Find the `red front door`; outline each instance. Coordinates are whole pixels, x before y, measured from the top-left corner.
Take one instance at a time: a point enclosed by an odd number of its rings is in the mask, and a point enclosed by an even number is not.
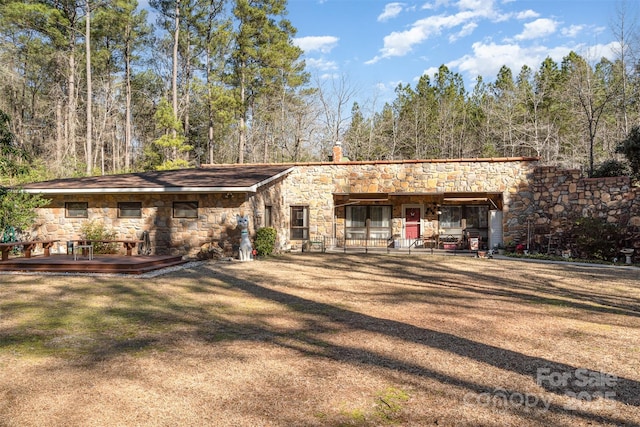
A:
[[[415,239],[420,237],[421,231],[421,224],[420,219],[421,211],[419,207],[406,207],[405,210],[405,239]]]

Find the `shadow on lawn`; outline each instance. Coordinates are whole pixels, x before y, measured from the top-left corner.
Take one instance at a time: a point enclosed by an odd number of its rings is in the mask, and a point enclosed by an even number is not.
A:
[[[492,260],[486,260],[486,269],[473,272],[462,272],[457,274],[466,279],[464,283],[440,277],[438,273],[447,273],[449,276],[452,272],[433,262],[434,257],[422,256],[410,259],[395,257],[385,257],[383,266],[375,265],[377,278],[387,277],[391,282],[405,279],[487,295],[515,298],[532,303],[569,307],[599,313],[640,317],[640,299],[627,296],[613,296],[606,292],[599,292],[589,289],[582,292],[559,287],[553,280],[518,276],[516,262],[508,260],[499,262],[514,262],[513,276],[499,276],[490,274]],[[572,276],[581,278],[588,283],[599,283],[604,291],[613,274],[627,274],[630,280],[636,280],[637,271],[619,270],[612,268],[592,266],[565,266],[540,264],[539,271],[553,274],[555,269],[569,268]],[[338,270],[353,271],[371,269],[373,257],[371,255],[359,254],[347,257],[330,254],[325,254],[325,259],[319,256],[318,266],[325,265],[329,262]],[[478,282],[492,283],[496,286],[479,285]],[[407,263],[412,268],[407,271]]]
[[[381,334],[445,351],[502,369],[531,377],[535,383],[539,369],[548,369],[552,372],[572,373],[581,367],[569,365],[531,356],[478,342],[447,333],[414,326],[391,320],[379,318],[296,296],[276,290],[266,288],[250,281],[242,280],[219,271],[217,278],[235,287],[256,297],[280,303],[297,312],[323,316],[328,321],[348,325],[349,328]],[[366,364],[414,375],[432,378],[444,383],[465,388],[476,393],[494,393],[495,388],[467,381],[419,366],[356,348],[339,346],[324,341],[319,343],[316,339],[306,340],[302,334],[295,336],[305,344],[298,347],[291,342],[287,335],[274,334],[270,339],[275,343],[314,356],[324,357],[347,363]],[[640,383],[634,380],[623,378],[617,378],[615,389],[625,391],[617,394],[612,398],[628,405],[640,406]],[[628,425],[628,420],[606,417],[575,409],[571,414],[589,420]],[[570,386],[554,388],[543,382],[541,386],[550,392],[563,395],[570,390],[576,392],[598,390],[580,387],[572,390]],[[567,409],[563,406],[551,404],[549,410],[553,412],[566,413]],[[507,395],[513,392],[520,392],[517,390],[506,390]],[[309,350],[309,345],[313,346],[314,350]]]

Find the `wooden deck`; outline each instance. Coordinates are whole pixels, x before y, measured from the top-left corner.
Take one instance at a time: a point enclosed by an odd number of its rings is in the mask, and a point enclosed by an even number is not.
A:
[[[18,257],[12,257],[5,261],[0,261],[0,271],[7,272],[13,271],[18,272],[48,272],[71,273],[94,273],[139,274],[185,263],[181,256],[151,256],[97,255],[90,261],[87,257],[79,256],[75,262],[72,255],[53,255],[49,256],[34,256],[30,258]]]

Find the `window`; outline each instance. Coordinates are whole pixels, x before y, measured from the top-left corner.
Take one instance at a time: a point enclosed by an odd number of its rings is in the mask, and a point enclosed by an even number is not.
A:
[[[267,227],[273,227],[273,217],[272,206],[268,205],[265,205],[264,214],[264,226]]]
[[[391,235],[391,206],[347,206],[346,211],[346,237],[353,239],[388,239]]]
[[[305,240],[309,238],[308,211],[308,206],[291,206],[291,226],[290,235],[291,240]]]
[[[66,218],[88,218],[88,202],[66,202],[65,205]]]
[[[467,228],[488,228],[488,206],[466,206],[466,224]]]
[[[366,221],[367,217],[367,206],[347,206],[346,217],[346,237],[353,239],[366,239],[367,235]]]
[[[440,223],[440,229],[453,228],[457,228],[461,227],[461,206],[441,206]]]
[[[391,237],[391,206],[369,206],[369,238],[376,239],[387,239]]]
[[[141,202],[118,202],[118,217],[123,218],[141,218]]]
[[[184,202],[173,202],[173,218],[198,218],[198,201],[186,201]]]

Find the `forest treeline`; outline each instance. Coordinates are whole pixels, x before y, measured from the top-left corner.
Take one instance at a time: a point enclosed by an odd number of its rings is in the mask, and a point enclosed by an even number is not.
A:
[[[0,174],[5,177],[29,169],[29,180],[196,166],[205,163],[281,162],[325,160],[336,142],[341,141],[350,160],[539,156],[545,163],[592,170],[602,162],[617,157],[616,148],[640,121],[640,65],[634,54],[637,42],[625,13],[619,10],[611,30],[616,44],[616,58],[595,58],[588,52],[572,52],[558,63],[550,58],[514,71],[505,66],[489,81],[479,76],[473,88],[465,88],[462,76],[442,65],[434,75],[423,75],[416,84],[398,85],[393,100],[378,106],[374,97],[358,102],[362,97],[346,75],[323,80],[308,73],[301,50],[293,43],[297,31],[286,18],[287,0],[151,0],[147,11],[134,0],[69,0],[0,1],[0,129],[4,133]]]

